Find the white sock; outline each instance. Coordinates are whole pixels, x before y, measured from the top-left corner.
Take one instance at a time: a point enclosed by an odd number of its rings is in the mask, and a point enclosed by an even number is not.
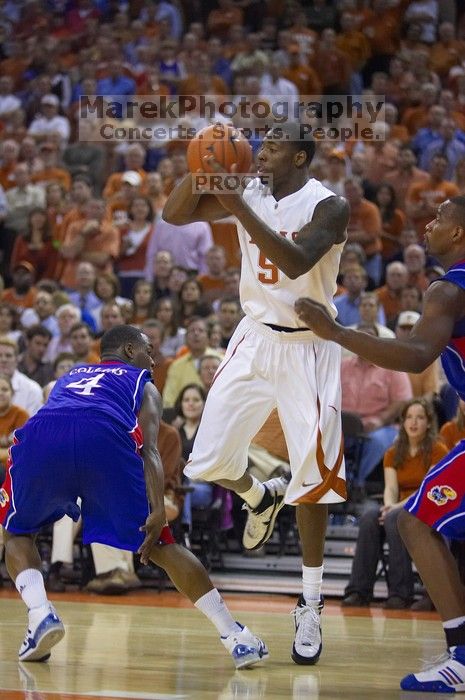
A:
[[[253,485],[246,491],[239,494],[242,499],[253,509],[257,507],[260,503],[265,493],[265,485],[253,476],[252,475]]]
[[[303,591],[303,595],[306,602],[315,601],[320,601],[323,573],[323,565],[319,567],[309,567],[302,564]]]
[[[238,624],[232,617],[218,590],[214,588],[200,598],[195,602],[195,606],[213,623],[222,637],[227,637],[232,633],[240,630],[241,628]]]
[[[443,628],[445,629],[449,629],[458,627],[464,624],[465,624],[465,616],[461,616],[463,617],[454,618],[443,622]]]
[[[46,606],[48,602],[42,574],[39,570],[31,568],[22,571],[17,577],[15,581],[15,585],[23,601],[29,610]]]

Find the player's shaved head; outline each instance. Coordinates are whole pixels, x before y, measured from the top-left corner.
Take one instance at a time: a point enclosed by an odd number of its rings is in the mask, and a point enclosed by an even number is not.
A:
[[[315,141],[308,131],[308,127],[295,122],[288,122],[272,127],[266,134],[267,139],[288,144],[295,152],[304,151],[307,156],[306,166],[310,165],[315,153]]]
[[[107,331],[102,337],[101,342],[101,349],[100,353],[102,358],[107,355],[115,353],[129,343],[136,345],[143,345],[146,341],[146,337],[139,329],[129,325],[118,325]]]
[[[446,213],[448,218],[449,218],[455,223],[459,226],[465,228],[465,196],[456,196],[451,198],[450,198]]]

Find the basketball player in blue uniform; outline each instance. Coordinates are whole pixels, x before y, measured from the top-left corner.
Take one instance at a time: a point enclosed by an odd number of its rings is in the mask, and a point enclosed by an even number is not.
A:
[[[429,287],[424,297],[422,315],[406,340],[376,338],[341,326],[334,321],[323,306],[305,297],[297,301],[296,308],[299,318],[321,337],[335,342],[377,365],[398,371],[421,372],[440,356],[448,380],[461,398],[465,401],[465,196],[458,196],[446,201],[438,207],[436,218],[426,226],[425,243],[429,254],[437,258],[447,272]],[[406,503],[398,521],[399,530],[432,600],[442,619],[448,650],[447,658],[423,671],[406,676],[401,682],[401,689],[412,691],[435,692],[465,692],[465,591],[461,582],[457,565],[443,538],[465,539],[465,440],[462,440],[449,454],[429,471],[418,490]]]
[[[101,363],[74,367],[58,380],[46,404],[15,435],[8,462],[6,479],[0,491],[0,522],[3,526],[7,569],[28,609],[29,619],[27,633],[19,651],[20,661],[47,661],[52,647],[64,636],[64,626],[54,608],[47,599],[41,569],[41,561],[34,539],[35,532],[67,515],[76,520],[83,514],[83,543],[97,542],[139,553],[143,563],[151,561],[166,570],[172,581],[216,627],[237,668],[250,666],[268,655],[267,647],[245,627],[234,621],[203,566],[188,550],[176,543],[167,524],[164,506],[164,474],[157,443],[161,406],[160,396],[151,381],[152,361],[148,339],[138,328],[120,325],[104,334],[101,343]],[[80,509],[77,504],[78,497],[83,501]]]

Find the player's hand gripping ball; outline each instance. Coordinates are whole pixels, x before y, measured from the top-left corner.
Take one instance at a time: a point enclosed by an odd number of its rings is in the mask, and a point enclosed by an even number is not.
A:
[[[187,162],[191,173],[205,172],[214,173],[216,169],[205,162],[204,157],[213,156],[217,163],[224,168],[224,172],[231,172],[231,167],[235,165],[234,171],[241,174],[248,173],[253,159],[251,146],[240,130],[232,126],[221,124],[214,124],[203,129],[189,142],[187,153]]]

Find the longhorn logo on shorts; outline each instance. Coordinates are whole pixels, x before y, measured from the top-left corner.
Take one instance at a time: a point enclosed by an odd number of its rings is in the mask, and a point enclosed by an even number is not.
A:
[[[427,493],[427,497],[437,505],[440,506],[445,505],[448,501],[452,501],[457,498],[457,494],[455,490],[449,486],[445,485],[440,486],[435,486]]]
[[[1,508],[6,507],[9,502],[9,496],[5,489],[3,488],[1,489],[0,490],[0,506]]]

